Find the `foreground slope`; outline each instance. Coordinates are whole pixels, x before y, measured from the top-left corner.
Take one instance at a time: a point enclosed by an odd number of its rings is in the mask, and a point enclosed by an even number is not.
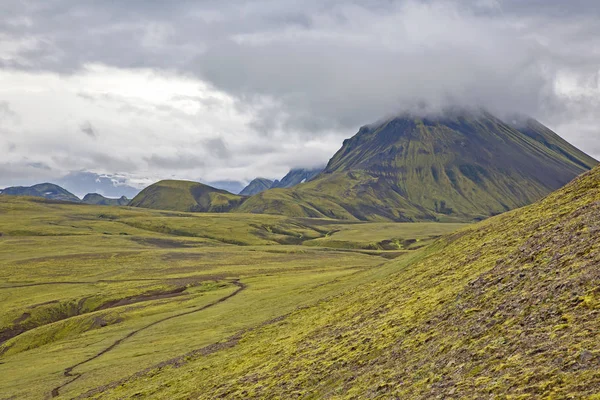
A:
[[[155,398],[559,398],[595,398],[600,391],[600,340],[598,336],[600,311],[600,168],[596,168],[538,203],[492,218],[444,238],[413,262],[396,262],[397,273],[309,308],[298,310],[287,317],[230,340],[219,348],[202,351],[134,377],[102,388],[104,398],[150,397]]]
[[[322,216],[345,219],[410,221],[415,220],[481,219],[532,203],[568,182],[597,164],[595,160],[572,146],[538,122],[530,119],[516,123],[507,123],[487,113],[458,113],[432,119],[407,117],[398,117],[376,125],[363,127],[353,138],[345,141],[342,147],[329,162],[324,172],[310,182],[288,191],[268,191],[252,198],[241,207],[241,211],[291,215]]]
[[[227,212],[241,204],[245,199],[245,197],[232,194],[224,190],[217,189],[200,183],[188,181],[167,180],[163,180],[152,185],[146,188],[135,197],[129,204],[129,206],[153,209],[158,209],[178,211],[201,212]]]

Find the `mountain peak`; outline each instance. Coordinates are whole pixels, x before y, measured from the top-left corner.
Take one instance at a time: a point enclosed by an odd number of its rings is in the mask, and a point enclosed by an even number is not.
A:
[[[323,173],[307,184],[295,189],[290,199],[282,199],[272,194],[262,196],[262,202],[268,201],[272,205],[256,204],[256,209],[276,213],[302,209],[312,216],[324,216],[337,218],[388,219],[400,221],[454,219],[467,220],[484,218],[534,202],[596,165],[597,161],[574,147],[534,119],[519,117],[508,123],[485,111],[474,112],[462,110],[433,116],[419,117],[407,114],[362,127],[356,135],[344,141],[342,148],[332,157]],[[306,201],[300,206],[283,206],[292,199]],[[244,211],[252,211],[257,199],[243,205]]]

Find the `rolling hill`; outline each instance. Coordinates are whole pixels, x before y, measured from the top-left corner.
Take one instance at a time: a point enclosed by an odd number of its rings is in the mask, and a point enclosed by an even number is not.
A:
[[[52,200],[74,202],[78,202],[82,201],[78,197],[61,187],[51,183],[43,183],[27,187],[11,187],[0,190],[0,195],[27,196],[40,197]]]
[[[89,193],[82,198],[82,203],[89,204],[99,205],[116,206],[126,206],[131,201],[127,197],[123,196],[119,198],[108,198],[99,194],[95,193]]]
[[[344,219],[410,221],[419,220],[474,220],[481,219],[532,203],[567,183],[576,176],[595,166],[598,162],[577,149],[535,120],[529,119],[509,124],[487,113],[464,113],[429,118],[399,117],[375,125],[362,127],[354,137],[345,141],[342,147],[329,162],[325,170],[312,180],[297,188],[269,190],[252,197],[238,209],[242,212],[279,214],[294,216],[325,217]]]
[[[446,236],[416,257],[390,262],[396,267],[393,274],[307,308],[303,308],[220,342],[156,366],[143,372],[89,392],[90,396],[101,393],[103,398],[313,398],[328,399],[397,398],[424,399],[439,398],[596,398],[600,390],[600,341],[597,335],[600,306],[600,168],[596,168],[536,204],[500,215]]]
[[[232,194],[224,190],[217,189],[200,183],[188,181],[164,180],[152,185],[146,188],[135,197],[129,204],[130,206],[143,208],[179,211],[202,212],[227,212],[240,205],[247,198]]]

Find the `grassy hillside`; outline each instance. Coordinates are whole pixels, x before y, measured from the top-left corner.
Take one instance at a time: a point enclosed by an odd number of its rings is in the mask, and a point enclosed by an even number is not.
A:
[[[408,259],[417,255],[438,235],[456,230],[454,225],[351,223],[321,219],[298,219],[267,215],[188,213],[64,203],[41,199],[0,196],[0,398],[46,399],[51,397],[72,398],[95,388],[141,372],[155,365],[194,352],[198,349],[225,347],[229,337],[259,327],[285,315],[361,284],[383,278],[397,268],[387,264],[388,259]]]
[[[406,221],[421,220],[473,220],[486,218],[536,201],[597,164],[595,160],[573,147],[553,132],[534,120],[521,121],[518,125],[506,123],[488,114],[470,114],[465,113],[430,119],[400,117],[372,126],[364,127],[352,138],[345,141],[343,146],[331,159],[324,172],[313,180],[299,187],[284,191],[267,191],[251,198],[240,207],[240,211],[249,212],[327,217],[343,219]]]
[[[130,202],[129,206],[145,208],[168,210],[196,212],[226,212],[240,205],[245,199],[245,197],[232,194],[226,191],[218,189],[196,182],[185,181],[165,180],[156,183],[148,187],[141,192]]]
[[[210,347],[102,388],[102,398],[408,398],[597,398],[600,391],[600,341],[597,336],[600,307],[600,168],[596,168],[536,204],[495,217],[447,236],[413,257],[390,262],[396,272],[384,278],[361,286],[248,332],[233,336],[218,349]],[[92,391],[87,394],[92,397],[100,393]]]

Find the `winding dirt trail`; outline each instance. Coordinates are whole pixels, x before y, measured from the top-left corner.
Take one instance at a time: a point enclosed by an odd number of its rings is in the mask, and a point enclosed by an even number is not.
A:
[[[247,288],[247,285],[236,279],[229,282],[238,287],[234,292],[211,303],[190,311],[185,312],[158,320],[131,332],[125,336],[111,344],[110,346],[93,356],[85,360],[66,368],[63,373],[64,377],[72,378],[63,384],[55,388],[51,392],[51,397],[54,398],[60,395],[60,390],[64,388],[83,376],[83,373],[73,372],[74,369],[90,362],[113,350],[125,341],[142,331],[169,320],[188,315],[202,311],[222,303],[235,296]]]

